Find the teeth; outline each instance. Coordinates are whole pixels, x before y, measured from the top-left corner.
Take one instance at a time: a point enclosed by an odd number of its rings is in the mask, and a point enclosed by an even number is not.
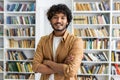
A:
[[[61,24],[56,24],[59,25]]]
[[[61,26],[61,24],[57,24],[57,26]]]

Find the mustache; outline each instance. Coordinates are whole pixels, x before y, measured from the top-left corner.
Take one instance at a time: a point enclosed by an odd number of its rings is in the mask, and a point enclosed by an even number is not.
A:
[[[58,22],[53,25],[59,25],[57,24],[64,25]]]

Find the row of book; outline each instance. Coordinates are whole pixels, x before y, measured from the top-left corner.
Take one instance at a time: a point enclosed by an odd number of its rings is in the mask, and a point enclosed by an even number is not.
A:
[[[117,28],[113,28],[112,31],[112,36],[115,37],[120,37],[120,29]]]
[[[114,75],[120,75],[120,65],[118,64],[112,64],[111,69],[111,74]]]
[[[97,80],[99,79],[95,76],[80,76],[79,75],[78,80]]]
[[[33,2],[31,3],[15,3],[7,4],[7,11],[35,11],[36,7],[35,8],[36,4]]]
[[[0,15],[0,24],[4,24],[3,15]]]
[[[115,39],[111,41],[111,45],[112,43],[111,48],[114,50],[120,50],[120,40],[118,40],[120,39],[116,40]]]
[[[17,50],[14,51],[8,50],[6,56],[7,59],[10,60],[31,60],[34,59],[29,57],[22,51],[15,51]],[[32,54],[28,53],[26,53],[30,55]]]
[[[103,51],[104,52],[92,53],[84,53],[84,56],[83,61],[108,61],[108,57],[107,56],[108,54],[107,53]]]
[[[110,4],[109,6],[110,2],[106,0],[107,1],[103,0],[100,2],[74,2],[74,10],[79,11],[106,11],[110,10]]]
[[[29,61],[29,63],[25,62],[11,62],[7,63],[7,64],[6,68],[8,72],[33,72],[32,69],[32,65]]]
[[[103,0],[100,2],[74,2],[74,10],[77,11],[109,11],[110,9],[110,4],[109,0]],[[118,1],[117,1],[113,3],[112,8],[114,10],[120,10],[120,2]]]
[[[4,10],[3,1],[0,1],[0,11],[3,11]]]
[[[74,35],[84,37],[108,37],[109,35],[107,29],[104,27],[100,27],[102,28],[96,28],[98,29],[93,28],[95,29],[91,28],[83,28],[85,29],[81,28],[83,29],[75,28],[74,29]]]
[[[112,23],[115,24],[120,24],[120,16],[112,16]]]
[[[108,49],[109,47],[109,43],[108,39],[100,39],[96,38],[98,39],[87,39],[83,40],[84,44],[84,49]]]
[[[3,48],[4,47],[3,38],[0,38],[0,48]]]
[[[29,27],[25,28],[21,27],[22,28],[10,28],[6,29],[7,36],[35,36],[35,27],[33,26],[34,27]]]
[[[30,80],[34,80],[35,79],[35,75],[33,74],[7,74],[6,77],[6,79],[23,79],[21,80],[25,79]]]
[[[33,39],[25,39],[21,40],[9,39],[9,45],[10,43],[9,47],[12,48],[35,48],[35,40]]]
[[[3,72],[3,68],[4,67],[0,66],[0,72]]]
[[[7,16],[7,24],[35,24],[35,16],[29,15],[27,16]]]
[[[111,61],[114,62],[119,62],[120,60],[120,52],[116,52],[112,51],[111,54]]]
[[[99,15],[91,16],[86,16],[88,15],[85,16],[81,15],[83,16],[77,15],[75,15],[73,21],[74,24],[109,24],[110,22],[108,15],[100,14]]]
[[[120,10],[120,2],[116,1],[118,2],[114,2],[113,5],[113,10]]]
[[[3,36],[3,30],[4,32],[3,27],[3,26],[0,26],[0,36]]]
[[[102,65],[98,64],[94,64],[96,65],[82,65],[80,66],[80,70],[82,74],[107,74],[108,72],[107,73],[108,67],[106,64],[100,64]]]
[[[3,31],[0,31],[0,36],[3,36]]]
[[[113,76],[112,75],[111,80],[120,80],[120,76]]]

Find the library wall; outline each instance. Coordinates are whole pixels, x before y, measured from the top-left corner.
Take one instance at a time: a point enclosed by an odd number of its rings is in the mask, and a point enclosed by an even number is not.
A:
[[[47,0],[49,1],[41,0],[0,0],[0,76],[1,80],[6,79],[6,80],[19,79],[23,78],[24,79],[34,79],[38,80],[40,74],[36,74],[34,78],[34,72],[30,69],[31,63],[36,47],[41,36],[51,33],[52,29],[50,24],[46,16],[47,9],[52,5],[55,4],[64,3],[70,8],[72,12],[73,18],[72,22],[68,28],[68,31],[76,36],[81,37],[82,37],[85,46],[84,47],[85,51],[84,54],[84,58],[81,65],[80,64],[80,69],[78,73],[79,80],[88,80],[86,79],[93,80],[118,80],[120,79],[119,74],[120,76],[120,62],[119,64],[120,58],[120,25],[119,27],[120,21],[120,0],[56,0]],[[27,5],[30,8],[24,8],[23,9],[23,5]],[[25,70],[25,66],[23,65],[27,65],[27,67],[31,70]],[[14,65],[16,65],[16,68],[13,69]],[[33,8],[34,7],[36,8],[32,11]],[[20,45],[24,43],[26,45]],[[19,68],[17,67],[23,67],[24,68]],[[32,6],[33,6],[31,9],[30,7]],[[22,6],[21,8],[19,7]],[[25,33],[23,34],[20,33]]]

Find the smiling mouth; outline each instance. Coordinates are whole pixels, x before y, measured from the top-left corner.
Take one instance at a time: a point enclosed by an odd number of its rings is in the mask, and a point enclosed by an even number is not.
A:
[[[61,23],[57,23],[54,25],[63,25]]]
[[[62,26],[62,24],[58,22],[54,24],[57,26],[58,24],[58,26]]]

